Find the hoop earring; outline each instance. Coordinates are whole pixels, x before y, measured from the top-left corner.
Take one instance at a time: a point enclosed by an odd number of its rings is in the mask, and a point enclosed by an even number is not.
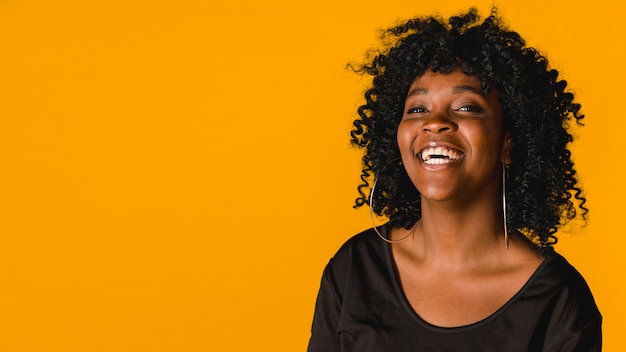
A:
[[[370,217],[374,230],[379,237],[384,241],[391,244],[398,243],[405,240],[414,234],[416,230],[418,222],[416,222],[411,231],[405,236],[397,240],[391,240],[384,237],[379,231],[375,223],[374,218],[373,201],[373,197],[375,189],[378,179],[375,178],[370,191],[369,203],[370,213]],[[381,173],[392,163],[401,158],[395,158],[382,168],[380,172]]]
[[[503,213],[504,235],[504,240],[507,251],[509,247],[509,237],[507,225],[507,221],[506,198],[506,183],[507,173],[509,165],[503,163],[502,172],[502,204]]]

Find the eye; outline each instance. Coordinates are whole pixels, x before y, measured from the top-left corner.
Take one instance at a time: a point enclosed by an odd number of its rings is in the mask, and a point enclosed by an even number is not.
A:
[[[408,109],[406,113],[408,114],[425,113],[428,111],[425,108],[421,107],[412,107]]]
[[[457,111],[466,112],[470,112],[479,113],[484,111],[484,109],[478,106],[474,105],[464,105],[457,109]]]

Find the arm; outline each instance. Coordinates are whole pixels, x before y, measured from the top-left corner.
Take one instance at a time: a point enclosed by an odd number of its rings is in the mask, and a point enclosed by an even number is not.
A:
[[[600,352],[602,349],[602,334],[601,327],[602,317],[598,314],[596,318],[591,321],[580,330],[574,332],[563,339],[548,351],[553,352]]]
[[[332,266],[332,260],[324,271],[317,299],[311,332],[311,336],[308,347],[308,352],[339,352],[341,348],[339,338],[337,331],[341,308],[341,298],[335,282],[331,278]]]

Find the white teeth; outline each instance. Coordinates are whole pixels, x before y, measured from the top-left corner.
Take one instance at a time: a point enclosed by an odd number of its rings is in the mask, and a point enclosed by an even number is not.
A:
[[[444,147],[438,146],[440,147],[429,147],[423,150],[420,154],[422,161],[427,164],[445,164],[458,159],[462,158],[462,153],[450,148]]]

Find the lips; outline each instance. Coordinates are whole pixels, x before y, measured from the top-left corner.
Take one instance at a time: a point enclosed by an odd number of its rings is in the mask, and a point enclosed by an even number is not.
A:
[[[421,150],[417,155],[420,160],[426,164],[436,165],[445,164],[459,160],[464,157],[464,153],[459,150],[450,147],[444,146],[430,146]]]

